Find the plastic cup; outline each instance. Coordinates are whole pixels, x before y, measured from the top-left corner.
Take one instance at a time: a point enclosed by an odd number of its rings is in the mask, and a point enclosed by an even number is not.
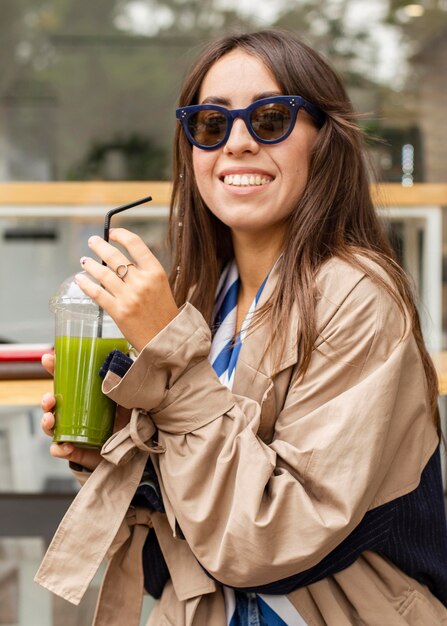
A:
[[[99,372],[107,355],[116,348],[126,354],[130,346],[110,316],[81,290],[76,283],[73,276],[64,281],[50,303],[50,307],[55,315],[55,353],[56,359],[54,383],[56,401],[55,414],[55,426],[53,440],[57,442],[71,442],[80,447],[101,447],[112,434],[116,404],[101,392],[102,382]],[[149,202],[152,198],[148,196],[111,210],[106,214],[104,222],[104,239],[108,243],[111,219],[114,215]]]
[[[54,441],[59,442],[70,442],[79,447],[101,447],[113,432],[116,404],[101,391],[102,381],[99,372],[107,355],[115,349],[128,353],[129,345],[112,319],[87,296],[82,291],[74,281],[74,277],[69,277],[61,286],[50,302],[50,307],[55,315],[55,363],[54,390],[56,399]]]

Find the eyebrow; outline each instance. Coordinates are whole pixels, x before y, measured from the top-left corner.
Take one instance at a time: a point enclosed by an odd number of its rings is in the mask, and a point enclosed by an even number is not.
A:
[[[230,106],[230,102],[227,98],[216,96],[209,96],[202,101],[201,104],[214,104],[224,106]],[[280,91],[270,91],[266,92],[262,92],[254,95],[251,102],[255,102],[265,98],[277,96],[282,95]]]

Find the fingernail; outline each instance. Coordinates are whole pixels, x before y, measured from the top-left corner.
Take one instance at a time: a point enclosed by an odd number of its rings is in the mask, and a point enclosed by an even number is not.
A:
[[[71,453],[73,449],[73,446],[69,444],[65,444],[63,447],[63,451],[66,453]]]
[[[88,259],[88,257],[84,256],[82,257],[81,257],[80,261],[81,265],[84,265]]]
[[[51,400],[52,396],[53,395],[49,392],[48,392],[43,395],[43,399],[44,401],[48,401]]]
[[[76,274],[74,278],[75,282],[78,283],[83,282],[81,281],[85,278],[84,277],[83,275],[79,273],[80,274]]]

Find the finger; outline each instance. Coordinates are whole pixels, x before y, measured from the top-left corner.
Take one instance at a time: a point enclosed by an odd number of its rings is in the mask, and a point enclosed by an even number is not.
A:
[[[50,447],[50,453],[53,457],[67,460],[80,465],[89,470],[94,470],[102,459],[99,450],[94,450],[77,448],[71,443],[57,443],[53,442]]]
[[[113,246],[100,237],[98,236],[93,236],[89,238],[88,243],[89,248],[109,266],[112,270],[114,272],[117,266],[122,264],[126,265],[132,262],[137,266],[137,260],[133,258],[133,254],[129,252],[129,258],[117,248]]]
[[[114,296],[105,289],[99,284],[93,283],[84,272],[76,275],[74,280],[82,290],[88,296],[101,307],[107,311],[109,311],[111,306],[114,304]]]
[[[115,228],[110,231],[109,236],[110,240],[119,244],[129,251],[129,254],[137,261],[137,265],[141,267],[152,264],[155,261],[158,265],[158,261],[155,256],[150,250],[143,240],[136,234],[124,228]]]
[[[87,449],[74,447],[73,451],[70,455],[68,460],[72,462],[80,465],[88,470],[94,471],[99,464],[102,460],[102,458],[99,450],[93,449]]]
[[[105,266],[93,259],[85,256],[80,259],[81,266],[88,274],[94,278],[111,293],[115,295],[123,286],[123,282],[110,267]]]
[[[50,453],[53,457],[67,459],[73,452],[74,448],[73,444],[69,443],[65,443],[61,444],[53,442],[50,447]]]
[[[56,400],[53,394],[49,392],[47,392],[42,396],[41,401],[41,407],[44,412],[46,412],[51,411],[54,407],[56,403]]]
[[[41,422],[41,426],[44,433],[48,436],[53,436],[54,432],[54,426],[55,422],[54,415],[50,412],[48,412],[43,415]]]
[[[47,354],[43,354],[41,358],[41,362],[44,368],[52,375],[54,375],[55,359],[55,355],[52,353],[45,353]]]

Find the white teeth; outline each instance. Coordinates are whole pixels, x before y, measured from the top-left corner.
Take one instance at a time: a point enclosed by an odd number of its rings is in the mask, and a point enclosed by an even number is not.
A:
[[[257,174],[244,174],[242,175],[236,174],[234,175],[228,175],[224,176],[224,183],[229,185],[238,186],[258,186],[270,183],[272,179],[268,177]]]

